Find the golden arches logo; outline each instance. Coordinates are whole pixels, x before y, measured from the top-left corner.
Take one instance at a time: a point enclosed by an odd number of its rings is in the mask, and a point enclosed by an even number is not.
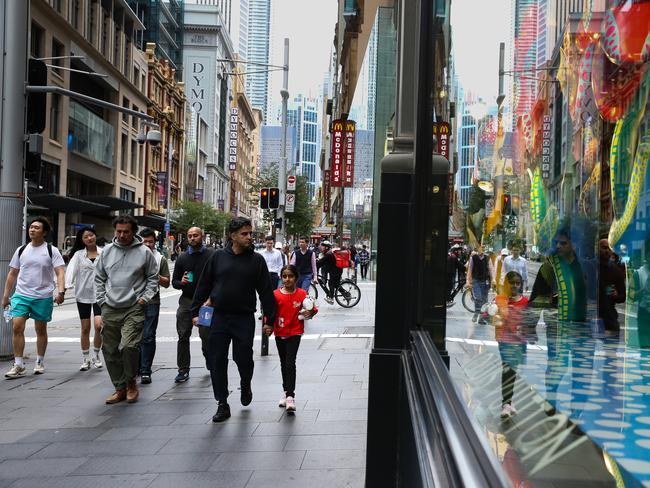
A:
[[[450,132],[450,128],[448,124],[444,123],[446,124],[443,124],[439,125],[439,132],[442,133],[447,134]]]
[[[355,131],[356,123],[354,122],[347,122],[346,125],[346,131],[349,132],[353,132]]]
[[[333,123],[333,130],[336,131],[342,131],[343,129],[343,123],[339,121],[337,121]]]

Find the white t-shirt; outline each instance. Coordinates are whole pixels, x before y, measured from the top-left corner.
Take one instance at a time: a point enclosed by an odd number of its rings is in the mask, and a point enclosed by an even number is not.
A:
[[[55,286],[55,282],[54,267],[66,266],[60,252],[56,247],[52,246],[52,257],[50,257],[48,251],[46,242],[35,248],[30,242],[25,248],[20,257],[18,255],[20,247],[15,252],[10,262],[9,267],[19,270],[15,293],[26,297],[35,298],[45,298],[52,297]]]
[[[273,273],[280,274],[281,269],[284,265],[283,254],[279,250],[275,249],[268,251],[265,249],[259,252],[264,258],[267,264],[268,271]]]

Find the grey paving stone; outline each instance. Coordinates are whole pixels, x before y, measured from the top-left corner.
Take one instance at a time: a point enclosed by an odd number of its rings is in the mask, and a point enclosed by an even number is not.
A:
[[[0,430],[0,445],[5,444],[9,444],[20,441],[30,436],[37,431],[31,430]]]
[[[7,479],[13,479],[33,477],[60,476],[66,475],[73,471],[86,462],[88,458],[83,457],[79,458],[34,459],[26,460],[7,460],[0,463],[0,478]]]
[[[87,441],[95,439],[105,432],[105,429],[97,428],[90,428],[86,429],[80,428],[62,428],[58,429],[41,429],[22,439],[23,442],[56,442],[79,441]]]
[[[341,470],[308,470],[286,471],[267,471],[259,470],[254,472],[246,488],[266,488],[274,486],[281,486],[284,488],[302,488],[306,487],[313,488],[363,488],[365,478],[365,474],[363,470],[339,469]]]
[[[359,450],[320,450],[316,451],[307,451],[307,452],[300,469],[340,469],[344,468],[355,469],[361,469],[365,468],[366,455],[365,451]]]
[[[170,455],[123,456],[91,458],[75,470],[73,474],[78,475],[117,474],[140,473],[147,473],[186,472],[206,471],[219,454],[193,454],[178,453]]]
[[[63,426],[64,428],[87,427],[97,427],[101,425],[108,420],[112,418],[111,416],[103,415],[85,415],[76,418]]]
[[[160,454],[167,454],[201,452],[244,452],[249,451],[253,452],[268,451],[282,451],[288,440],[288,436],[248,437],[238,437],[226,438],[220,439],[218,436],[214,438],[184,439],[171,439],[157,452]]]
[[[103,422],[102,427],[111,428],[137,426],[142,427],[168,425],[178,418],[180,414],[144,414],[136,412],[115,415],[104,423]]]
[[[32,456],[32,458],[51,458],[60,457],[62,452],[67,456],[86,456],[90,457],[99,456],[121,456],[128,455],[137,456],[155,454],[167,441],[163,439],[138,439],[134,440],[124,440],[102,441],[98,440],[77,442],[54,442]]]
[[[367,421],[367,408],[345,409],[344,408],[338,409],[324,409],[322,408],[318,411],[320,412],[317,418],[317,422],[326,421],[341,421],[345,420],[350,421]]]
[[[47,443],[27,443],[17,442],[10,445],[4,445],[0,450],[0,461],[11,459],[24,459],[39,451],[48,445]]]
[[[138,474],[136,475],[117,475],[83,476],[52,477],[40,478],[30,478],[18,480],[11,485],[11,488],[41,488],[45,487],[50,488],[113,488],[117,486],[121,488],[144,488],[150,486],[156,475],[154,474]]]
[[[222,453],[209,469],[209,471],[248,470],[286,470],[286,471],[299,469],[302,463],[305,453],[304,451],[297,451],[285,452],[281,451],[273,452],[231,452]]]
[[[285,451],[300,450],[360,450],[365,449],[366,439],[366,435],[331,435],[325,434],[323,435],[299,435],[291,436],[285,446]]]
[[[347,400],[334,399],[330,400],[324,399],[325,400],[309,399],[305,408],[306,410],[319,409],[355,409],[360,408],[367,409],[368,401],[365,397],[358,399],[345,399]]]
[[[304,422],[300,420],[300,416],[296,415],[295,421],[290,421],[288,417],[286,422],[272,423],[262,423],[255,432],[254,436],[261,435],[310,435],[333,434],[365,434],[367,429],[366,422],[354,421],[342,421]]]
[[[244,488],[247,484],[252,475],[252,471],[222,471],[218,472],[180,473],[174,473],[160,474],[154,481],[151,486],[157,488],[177,488],[186,486],[194,488]]]
[[[211,422],[211,425],[190,425],[156,426],[148,427],[138,436],[142,439],[156,439],[187,438],[205,438],[228,437],[250,437],[259,425],[255,423],[227,423],[215,424]]]
[[[106,441],[125,440],[134,439],[138,437],[145,429],[145,427],[132,426],[130,427],[118,427],[109,429],[95,440],[97,442]]]

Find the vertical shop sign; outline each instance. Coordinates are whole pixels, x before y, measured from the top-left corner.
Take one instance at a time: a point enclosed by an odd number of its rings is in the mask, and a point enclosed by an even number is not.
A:
[[[340,187],[343,183],[343,177],[342,170],[344,153],[343,149],[344,129],[344,123],[341,119],[337,119],[332,122],[331,170],[330,174],[331,178],[331,187]]]
[[[550,165],[551,143],[551,119],[550,115],[544,115],[543,120],[542,150],[541,176],[543,180],[548,180],[550,176]]]
[[[449,147],[450,127],[449,123],[444,122],[434,124],[434,132],[437,136],[438,145],[437,152],[448,160],[449,160]]]
[[[356,122],[352,121],[346,121],[345,125],[344,144],[345,142],[344,159],[345,163],[344,170],[344,180],[343,187],[353,187],[354,179],[355,150]]]
[[[331,189],[330,170],[325,170],[325,174],[323,180],[323,212],[328,213],[330,209],[331,203]]]
[[[164,171],[160,172],[156,172],[157,187],[158,201],[158,206],[162,207],[166,207],[166,200],[167,178],[167,172]]]
[[[236,171],[237,155],[238,125],[238,108],[234,107],[231,110],[229,124],[229,157],[228,155],[229,169],[231,171]]]

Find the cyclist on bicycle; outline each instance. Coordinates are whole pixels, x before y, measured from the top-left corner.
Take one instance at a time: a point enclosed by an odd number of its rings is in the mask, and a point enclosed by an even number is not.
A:
[[[325,301],[330,304],[334,304],[334,294],[341,281],[342,273],[343,269],[336,266],[336,259],[332,250],[332,246],[330,242],[326,240],[321,242],[321,251],[322,255],[317,262],[317,268],[322,270],[321,272],[327,284],[325,288],[327,294]]]
[[[447,266],[446,270],[447,274],[447,305],[448,307],[453,305],[453,294],[455,287],[457,276],[460,282],[463,274],[463,269],[459,259],[459,254],[461,249],[459,245],[455,245],[451,247],[447,257]]]

